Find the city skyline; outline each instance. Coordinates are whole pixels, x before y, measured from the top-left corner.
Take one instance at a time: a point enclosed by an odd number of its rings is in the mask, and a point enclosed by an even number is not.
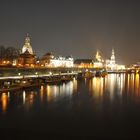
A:
[[[17,47],[21,49],[24,43],[24,39],[27,33],[29,33],[31,40],[32,46],[38,56],[43,56],[47,52],[54,52],[54,54],[63,55],[71,55],[75,58],[89,58],[94,57],[97,49],[101,51],[105,58],[110,57],[112,48],[114,48],[116,57],[118,63],[129,64],[136,62],[140,60],[139,53],[139,47],[140,43],[139,38],[140,31],[139,26],[140,21],[139,14],[140,13],[139,8],[140,4],[138,0],[132,1],[112,1],[114,2],[108,0],[105,2],[101,0],[97,1],[96,0],[92,1],[77,1],[66,1],[62,0],[58,1],[38,1],[34,2],[30,0],[30,1],[19,2],[15,0],[16,1],[9,2],[3,1],[0,6],[1,10],[0,16],[1,20],[0,35],[0,45],[11,46]]]

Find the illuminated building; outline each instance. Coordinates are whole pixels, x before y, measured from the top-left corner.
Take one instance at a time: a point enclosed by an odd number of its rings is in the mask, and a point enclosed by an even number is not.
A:
[[[95,68],[100,68],[104,67],[104,61],[102,57],[99,52],[100,51],[97,51],[95,56],[94,67]]]
[[[21,66],[26,67],[33,67],[35,64],[35,57],[36,57],[34,53],[33,54],[32,46],[30,44],[30,39],[28,35],[25,40],[25,43],[22,49],[22,53],[19,55],[18,62],[18,66],[19,66],[23,67]]]
[[[74,59],[71,57],[56,57],[58,58],[51,59],[50,62],[49,66],[54,67],[73,67]]]
[[[94,64],[93,66],[93,60],[91,59],[76,59],[74,62],[74,66],[80,68],[93,68]]]
[[[117,70],[125,70],[126,69],[125,65],[117,65]]]
[[[99,55],[99,50],[98,52],[97,50],[96,55],[95,57],[96,61],[101,62],[103,62],[103,60],[100,54]]]
[[[30,53],[28,54],[33,54],[33,52],[32,47],[30,43],[30,39],[27,33],[27,37],[25,39],[25,43],[22,49],[22,54],[23,54],[27,51]]]
[[[46,66],[50,64],[50,60],[54,59],[54,55],[51,53],[46,53],[45,56],[44,54],[42,58],[41,58],[39,62],[41,66]]]
[[[65,57],[60,56],[58,57],[53,57],[55,56],[51,53],[47,53],[41,58],[40,63],[41,66],[50,67],[73,67],[74,60],[71,56]]]
[[[106,60],[106,69],[109,70],[114,71],[112,70],[117,70],[117,65],[115,59],[115,53],[113,48],[112,51],[111,58]]]

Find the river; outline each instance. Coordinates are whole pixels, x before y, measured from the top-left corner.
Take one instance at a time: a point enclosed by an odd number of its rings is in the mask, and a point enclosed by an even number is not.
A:
[[[72,79],[74,80],[69,82],[56,85],[43,85],[38,88],[29,89],[5,93],[0,93],[0,132],[1,136],[5,137],[28,138],[26,137],[36,138],[41,139],[39,138],[45,137],[51,139],[59,139],[57,138],[66,139],[101,139],[109,138],[112,139],[125,139],[129,138],[134,139],[139,136],[140,124],[140,78],[139,74],[110,74],[103,78],[95,77],[91,79],[78,79],[80,80]]]

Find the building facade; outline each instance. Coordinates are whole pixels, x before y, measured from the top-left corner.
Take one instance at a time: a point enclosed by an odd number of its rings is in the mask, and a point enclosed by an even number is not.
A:
[[[25,39],[25,43],[22,49],[22,53],[19,55],[18,62],[18,66],[21,67],[34,67],[35,66],[35,62],[36,56],[33,52],[32,46],[31,45],[29,36],[27,34],[27,37]]]
[[[111,70],[112,71],[117,70],[117,66],[115,58],[115,53],[113,48],[112,51],[110,59],[107,59],[106,62],[106,68],[107,70]]]
[[[74,59],[70,56],[66,57],[58,56],[60,57],[53,57],[55,56],[51,53],[47,53],[41,58],[40,63],[40,65],[46,67],[73,67],[74,63]]]
[[[74,62],[74,66],[80,68],[93,68],[94,67],[93,60],[91,59],[76,59]]]
[[[95,56],[94,67],[95,68],[103,68],[104,66],[104,61],[102,57],[99,52],[100,51],[97,51]]]

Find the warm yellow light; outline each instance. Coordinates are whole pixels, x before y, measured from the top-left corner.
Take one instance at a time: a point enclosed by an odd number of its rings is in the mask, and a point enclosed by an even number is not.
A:
[[[34,64],[31,64],[31,67],[34,67]]]
[[[4,65],[6,62],[7,61],[3,61]]]
[[[18,66],[23,66],[23,65],[19,63]]]
[[[2,111],[5,112],[7,108],[8,97],[7,97],[6,93],[2,93],[1,101],[2,103]]]
[[[13,63],[12,65],[15,66],[17,65]]]
[[[25,104],[26,98],[26,93],[27,92],[23,91],[23,104]]]

